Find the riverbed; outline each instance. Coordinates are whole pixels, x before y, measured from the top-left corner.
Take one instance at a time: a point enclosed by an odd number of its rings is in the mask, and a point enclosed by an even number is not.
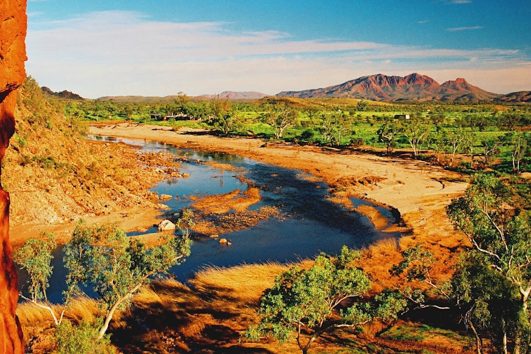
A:
[[[234,155],[174,147],[170,145],[156,142],[108,137],[95,138],[107,142],[118,142],[138,146],[141,152],[163,151],[172,153],[181,163],[180,173],[187,177],[164,180],[152,188],[155,193],[168,195],[172,198],[163,202],[168,208],[161,212],[161,218],[169,217],[192,205],[194,198],[225,194],[235,190],[246,191],[250,186],[259,188],[261,199],[249,208],[254,211],[266,206],[276,207],[283,216],[269,218],[252,227],[219,235],[231,241],[231,246],[221,245],[217,239],[194,235],[190,256],[184,263],[171,269],[171,274],[184,283],[199,270],[207,266],[226,267],[247,263],[279,262],[285,263],[313,257],[322,252],[334,254],[344,245],[354,248],[359,248],[382,239],[400,237],[399,233],[378,231],[366,217],[329,200],[330,192],[327,185],[298,170],[270,165]],[[52,302],[60,302],[64,287],[65,271],[62,265],[62,252],[59,248],[55,254],[53,275],[50,281],[49,298]],[[393,214],[380,206],[373,205],[378,208],[391,224],[395,222]],[[153,226],[143,231],[129,232],[131,236],[153,233],[157,229]],[[352,198],[353,205],[372,204],[367,200]],[[230,166],[235,169],[217,168],[216,164]],[[21,282],[26,278],[22,273]]]

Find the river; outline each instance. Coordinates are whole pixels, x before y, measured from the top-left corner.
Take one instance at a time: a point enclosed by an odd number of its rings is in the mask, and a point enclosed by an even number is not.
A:
[[[163,143],[108,137],[92,137],[96,139],[109,142],[120,142],[140,147],[140,152],[168,151],[182,161],[180,171],[190,177],[164,180],[153,187],[154,193],[172,195],[172,199],[163,202],[170,209],[163,211],[164,215],[172,215],[182,209],[190,206],[192,196],[204,196],[222,194],[238,189],[244,191],[251,184],[260,190],[261,201],[250,207],[255,210],[264,206],[272,206],[281,211],[283,218],[270,218],[251,228],[219,235],[232,241],[232,246],[223,246],[215,239],[207,237],[194,237],[190,255],[184,263],[171,269],[171,273],[179,280],[185,282],[199,270],[208,266],[227,267],[247,263],[278,262],[292,262],[315,256],[322,252],[335,254],[345,245],[354,248],[360,248],[381,239],[399,237],[399,233],[387,233],[376,230],[367,218],[328,200],[329,188],[325,183],[316,181],[301,171],[274,166],[233,155],[178,148]],[[51,278],[48,296],[51,302],[60,302],[65,285],[65,270],[62,264],[62,250],[58,249],[55,253],[53,274]],[[208,161],[231,165],[243,171],[244,179],[238,177],[238,173],[209,166]],[[391,223],[395,222],[393,214],[389,210],[375,205]],[[353,205],[372,204],[365,200],[352,198]],[[153,227],[143,232],[129,232],[131,236],[153,232],[157,229]],[[24,286],[26,275],[20,272],[20,286]]]

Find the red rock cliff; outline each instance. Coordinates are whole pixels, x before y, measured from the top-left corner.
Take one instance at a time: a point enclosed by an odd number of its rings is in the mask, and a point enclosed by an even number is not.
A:
[[[24,63],[26,59],[25,40],[27,24],[26,9],[26,0],[0,0],[0,161],[4,156],[15,127],[14,112],[16,101],[16,90],[23,82],[25,78]],[[0,184],[0,353],[23,353],[22,334],[15,312],[18,299],[17,278],[11,256],[11,248],[9,242],[9,194],[2,189]]]

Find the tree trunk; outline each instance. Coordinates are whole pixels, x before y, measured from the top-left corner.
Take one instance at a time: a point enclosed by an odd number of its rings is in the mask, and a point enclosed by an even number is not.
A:
[[[531,287],[527,289],[520,288],[521,299],[522,305],[522,311],[526,317],[527,319],[528,313],[528,308],[527,303],[529,296],[531,292]],[[519,329],[516,330],[514,345],[513,353],[516,354],[520,354],[520,350],[522,345],[522,331]]]
[[[311,337],[308,341],[306,345],[302,348],[302,352],[303,354],[307,354],[309,351],[309,349],[311,345],[316,338],[315,335]]]
[[[504,354],[508,354],[507,341],[507,334],[506,329],[505,320],[502,320],[502,350]]]
[[[477,354],[482,354],[482,341],[476,329],[471,320],[468,320],[468,325],[472,330],[474,334],[476,341],[476,348]]]
[[[109,311],[105,319],[105,321],[99,332],[97,340],[101,340],[103,338],[108,328],[114,314],[117,309],[124,299],[125,298],[122,298],[114,304]]]

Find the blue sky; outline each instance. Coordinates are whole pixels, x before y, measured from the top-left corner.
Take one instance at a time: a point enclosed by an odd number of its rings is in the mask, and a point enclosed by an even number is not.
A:
[[[29,0],[28,72],[42,84],[56,90],[69,89],[90,97],[131,94],[150,95],[170,95],[181,91],[193,95],[231,90],[254,90],[272,94],[282,90],[313,88],[342,82],[356,77],[380,72],[390,74],[425,73],[440,81],[462,77],[479,86],[495,92],[506,92],[531,89],[531,1],[455,0],[394,1],[388,0],[369,1],[341,0],[316,1],[308,0],[232,1],[130,0]]]

